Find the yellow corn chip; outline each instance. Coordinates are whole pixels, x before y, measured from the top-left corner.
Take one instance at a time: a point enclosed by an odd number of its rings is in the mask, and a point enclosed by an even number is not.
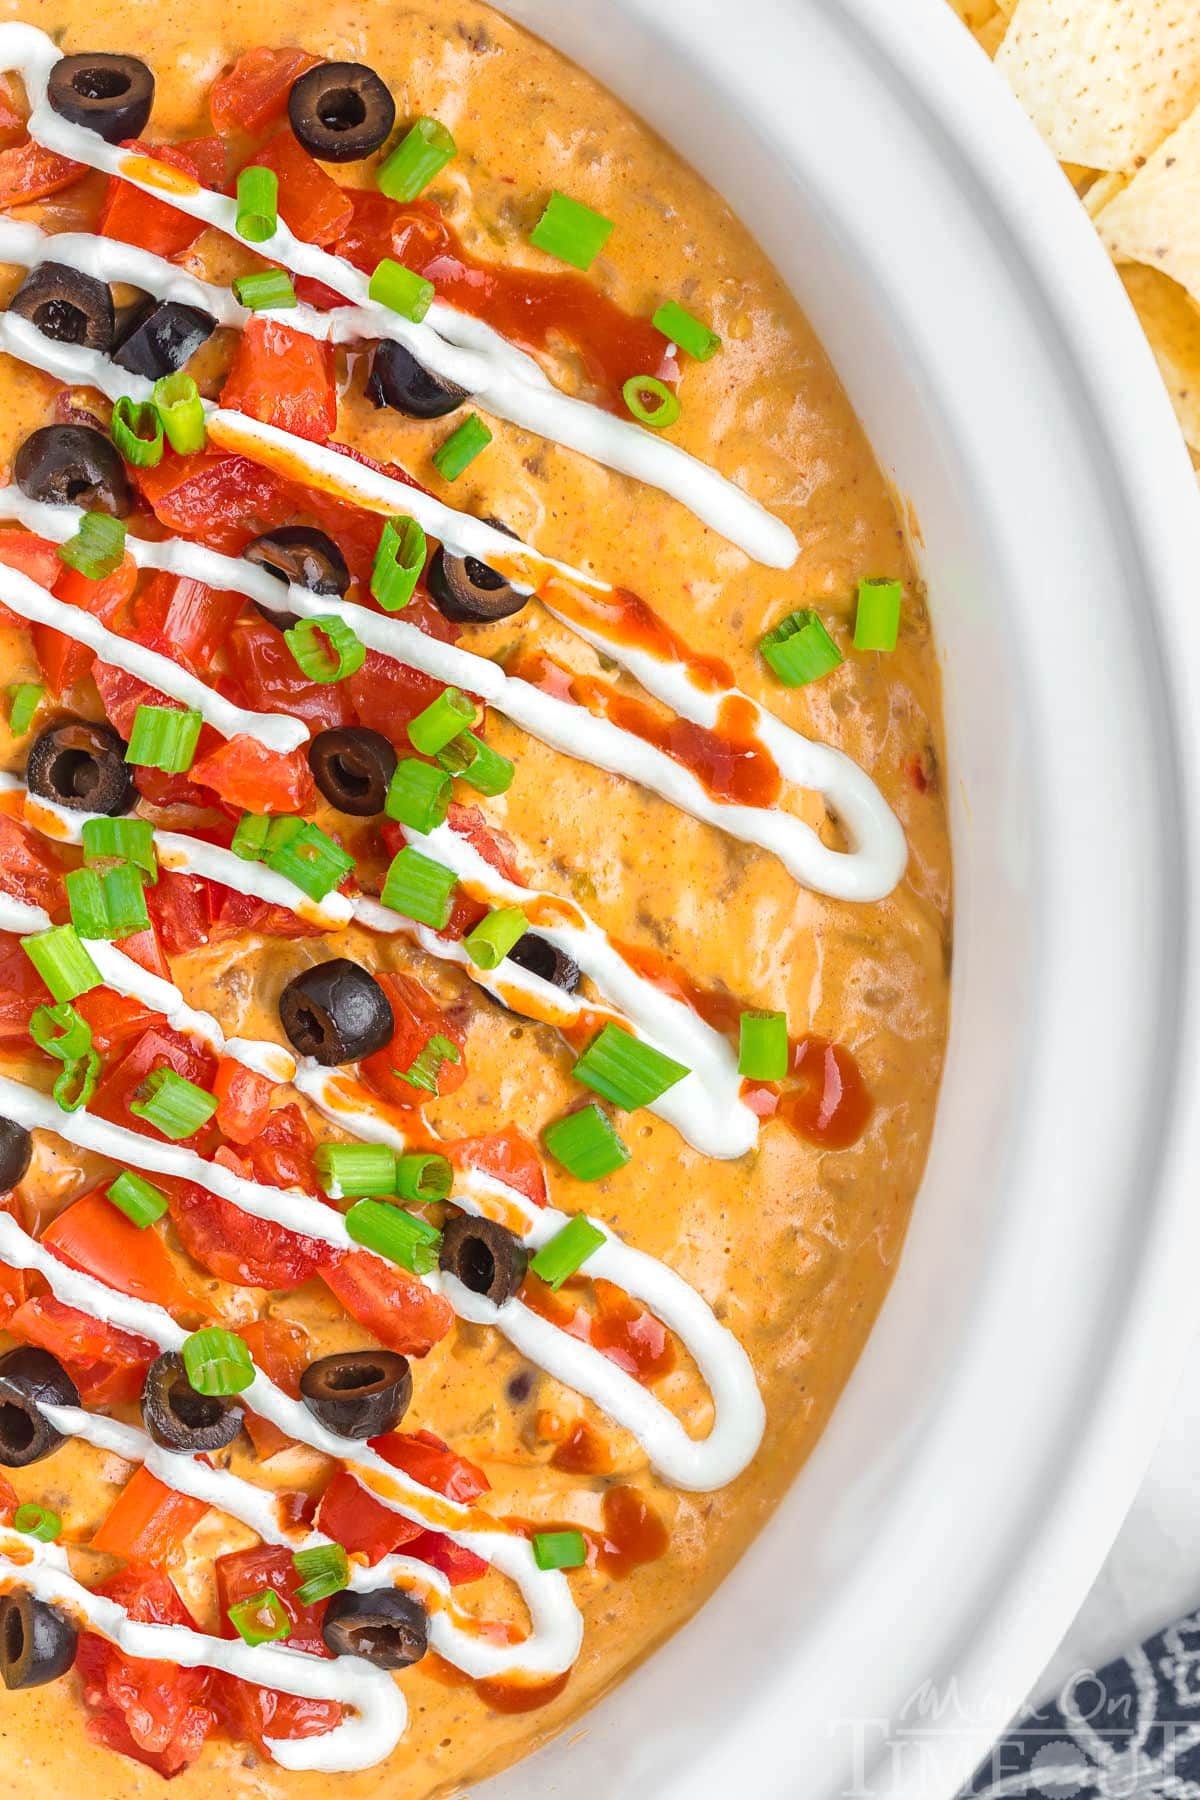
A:
[[[1126,288],[1137,311],[1173,403],[1184,437],[1193,450],[1200,452],[1200,313],[1178,285],[1148,267],[1133,264],[1120,271]]]
[[[1151,153],[1200,101],[1200,7],[1191,0],[1018,0],[996,61],[1028,113],[1059,159],[1102,170],[1130,170]]]
[[[1095,213],[1095,223],[1107,248],[1117,261],[1146,263],[1170,276],[1200,302],[1200,111],[1199,107],[1151,157],[1133,180]]]

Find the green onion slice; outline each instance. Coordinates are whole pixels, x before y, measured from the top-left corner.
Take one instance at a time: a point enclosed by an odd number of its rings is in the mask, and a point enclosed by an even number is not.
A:
[[[369,298],[413,322],[420,322],[425,318],[435,294],[434,284],[393,259],[385,258],[377,266],[371,276],[368,287]]]
[[[528,918],[520,908],[504,908],[492,910],[465,938],[464,947],[474,965],[484,971],[494,970],[508,955],[511,950],[529,928]]]
[[[71,1001],[103,984],[100,972],[79,937],[73,925],[61,925],[21,939],[22,947],[57,1002]]]
[[[426,708],[409,722],[407,730],[410,743],[422,756],[434,756],[474,722],[476,717],[476,704],[458,688],[448,687]]]
[[[606,245],[614,227],[613,223],[586,205],[558,191],[554,191],[531,235],[531,244],[548,254],[586,273]]]
[[[206,429],[204,408],[195,379],[181,370],[156,380],[153,390],[153,398],[160,415],[167,440],[177,454],[190,454],[203,449],[206,441]]]
[[[576,1529],[566,1529],[555,1532],[535,1534],[532,1539],[532,1548],[535,1561],[539,1569],[545,1571],[574,1569],[587,1564],[587,1546],[583,1533]]]
[[[653,316],[652,322],[655,328],[695,360],[702,362],[709,360],[722,345],[721,337],[677,302],[671,301],[660,306]]]
[[[72,922],[80,938],[96,940],[114,938],[116,933],[112,931],[106,906],[102,877],[94,868],[80,867],[67,873],[64,882]]]
[[[594,1101],[547,1126],[541,1134],[547,1149],[568,1172],[578,1180],[588,1182],[599,1180],[630,1162],[631,1153],[619,1136],[609,1117]]]
[[[573,1071],[574,1077],[623,1110],[629,1111],[649,1105],[690,1073],[689,1069],[613,1022],[606,1024],[576,1063]]]
[[[333,1543],[295,1552],[292,1565],[302,1584],[295,1591],[295,1598],[301,1605],[310,1606],[329,1598],[348,1587],[350,1580],[349,1560],[345,1548],[339,1544]]]
[[[199,711],[143,704],[137,708],[124,761],[132,765],[158,768],[167,773],[184,773],[189,769],[194,758],[203,720]]]
[[[23,736],[29,731],[45,692],[44,685],[27,682],[16,685],[10,689],[11,699],[9,725],[13,736]]]
[[[243,1340],[233,1332],[219,1327],[206,1327],[190,1335],[181,1346],[188,1382],[199,1393],[210,1396],[227,1396],[242,1392],[252,1384],[256,1377],[256,1371],[248,1348]]]
[[[582,1267],[589,1257],[606,1242],[606,1234],[581,1215],[577,1215],[541,1248],[530,1264],[534,1273],[555,1291]]]
[[[30,1035],[38,1047],[64,1063],[70,1063],[87,1054],[93,1047],[93,1035],[91,1027],[71,1003],[61,1003],[50,1006],[38,1006],[30,1018]]]
[[[127,1102],[130,1111],[150,1124],[171,1140],[178,1141],[192,1136],[212,1119],[219,1103],[213,1095],[168,1067],[159,1067],[148,1074]]]
[[[323,1191],[329,1196],[350,1198],[379,1197],[397,1193],[396,1179],[397,1157],[394,1151],[383,1145],[323,1142],[316,1149],[314,1161]]]
[[[426,534],[418,522],[410,517],[401,515],[388,520],[383,529],[375,555],[370,584],[371,595],[386,612],[399,611],[408,605],[424,568],[427,552]]]
[[[458,1064],[461,1058],[458,1048],[453,1042],[440,1033],[435,1033],[428,1041],[406,1070],[392,1070],[397,1077],[436,1096],[439,1092],[439,1083],[442,1066],[446,1063]]]
[[[106,1198],[138,1228],[144,1229],[163,1216],[168,1209],[168,1200],[163,1192],[141,1176],[131,1171],[123,1171],[106,1190]]]
[[[123,394],[114,404],[110,428],[113,441],[118,451],[127,462],[136,467],[155,467],[161,462],[164,451],[164,425],[154,402],[136,402]]]
[[[456,481],[492,441],[492,433],[477,415],[471,414],[435,451],[432,458],[434,465],[447,482]]]
[[[464,731],[441,751],[437,752],[437,762],[448,774],[458,777],[484,795],[495,796],[506,792],[511,785],[515,774],[514,764],[489,746],[472,731]]]
[[[449,1196],[453,1180],[452,1166],[448,1158],[436,1153],[413,1152],[398,1157],[396,1162],[394,1191],[403,1199],[424,1204],[445,1200]]]
[[[782,1012],[747,1012],[740,1015],[739,1074],[753,1080],[782,1081],[788,1073],[790,1057],[787,1016]]]
[[[62,1533],[62,1521],[59,1514],[38,1504],[26,1502],[17,1507],[13,1515],[13,1526],[20,1533],[45,1543],[54,1542]]]
[[[345,679],[359,670],[365,661],[366,649],[350,625],[336,614],[302,619],[284,632],[284,638],[296,663],[309,680],[322,684],[329,684]]]
[[[241,816],[235,829],[230,847],[234,854],[247,861],[262,861],[267,848],[268,837],[272,821],[268,815],[258,815],[247,812]]]
[[[623,384],[622,392],[628,410],[641,424],[656,430],[664,430],[675,424],[681,415],[682,407],[677,394],[660,379],[649,375],[633,376]]]
[[[395,857],[389,869],[381,894],[382,903],[405,916],[436,930],[444,929],[450,918],[457,877],[454,872],[407,845]]]
[[[898,640],[903,594],[902,583],[893,579],[864,579],[859,582],[853,643],[856,650],[887,652],[894,651]]]
[[[441,1234],[426,1221],[377,1199],[362,1199],[350,1208],[345,1217],[347,1231],[356,1243],[402,1266],[418,1276],[431,1273],[437,1266]]]
[[[105,903],[111,937],[116,940],[126,939],[150,928],[150,923],[142,875],[137,867],[129,863],[121,863],[105,872],[102,877]]]
[[[403,203],[414,200],[456,155],[456,145],[448,129],[433,117],[423,116],[416,119],[408,133],[378,168],[376,178],[377,187],[390,199]]]
[[[236,232],[245,241],[256,243],[264,242],[275,234],[278,224],[278,179],[275,171],[261,166],[245,167],[238,174],[236,188]]]
[[[293,308],[299,304],[291,276],[283,269],[271,269],[247,274],[235,278],[232,284],[235,299],[244,307],[254,312]]]
[[[291,1631],[291,1621],[280,1597],[269,1588],[236,1603],[228,1609],[228,1616],[243,1641],[251,1647],[287,1639]]]
[[[85,864],[105,866],[122,862],[132,864],[149,884],[156,885],[158,873],[153,824],[148,820],[125,817],[94,817],[85,820],[82,830],[82,841]]]
[[[826,675],[843,662],[843,657],[817,613],[810,609],[791,612],[759,641],[760,652],[781,682],[790,687],[806,685]]]
[[[385,815],[425,835],[444,822],[447,816],[452,790],[451,778],[432,765],[414,758],[400,760],[393,774],[385,803]]]
[[[98,512],[87,512],[82,516],[76,535],[58,547],[58,556],[61,561],[89,579],[98,580],[113,574],[122,564],[125,554],[126,529],[123,521]]]
[[[313,901],[320,901],[337,888],[354,866],[354,858],[313,823],[299,822],[299,829],[288,834],[286,840],[277,846],[269,840],[265,860],[268,867],[291,881]]]
[[[53,1084],[52,1096],[61,1110],[72,1113],[87,1105],[97,1089],[101,1070],[101,1061],[98,1053],[93,1049],[82,1057],[67,1064]]]

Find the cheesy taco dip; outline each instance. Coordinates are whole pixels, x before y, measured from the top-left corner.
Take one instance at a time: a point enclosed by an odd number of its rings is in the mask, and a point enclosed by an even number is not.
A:
[[[696,1610],[766,1518],[828,1418],[888,1286],[928,1148],[947,1020],[950,886],[935,646],[892,502],[835,376],[776,274],[721,200],[588,76],[475,0],[231,5],[9,0],[0,9],[0,656],[0,1656],[7,1793],[276,1794],[426,1800],[509,1764],[576,1715]]]

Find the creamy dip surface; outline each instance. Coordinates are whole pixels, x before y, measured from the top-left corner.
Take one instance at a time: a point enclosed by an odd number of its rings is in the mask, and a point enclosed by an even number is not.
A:
[[[907,871],[883,900],[838,900],[799,884],[780,860],[638,784],[555,749],[490,707],[485,740],[517,766],[508,792],[486,799],[457,784],[456,798],[510,838],[524,885],[575,903],[642,972],[664,973],[733,1031],[741,1009],[783,1011],[811,1070],[837,1045],[870,1099],[846,1130],[816,1126],[804,1061],[744,1155],[707,1155],[659,1110],[611,1114],[631,1159],[598,1183],[583,1184],[542,1151],[552,1206],[589,1215],[684,1278],[747,1353],[766,1412],[761,1448],[735,1480],[694,1492],[661,1478],[639,1437],[524,1356],[502,1331],[460,1319],[412,1366],[414,1395],[402,1431],[430,1430],[487,1474],[480,1509],[527,1532],[580,1527],[592,1559],[564,1577],[582,1617],[582,1648],[568,1674],[537,1685],[473,1680],[434,1652],[394,1678],[408,1701],[408,1727],[384,1764],[337,1775],[343,1792],[413,1800],[458,1790],[522,1756],[578,1715],[695,1612],[754,1537],[819,1436],[869,1332],[898,1260],[933,1123],[947,1024],[951,889],[937,653],[896,507],[832,368],[778,276],[723,201],[592,78],[485,6],[467,0],[211,3],[2,0],[0,17],[39,27],[65,52],[101,50],[140,56],[158,77],[153,116],[141,139],[156,146],[210,135],[209,90],[247,50],[290,45],[375,69],[395,98],[398,122],[431,115],[451,130],[458,153],[423,193],[475,261],[546,274],[564,269],[528,242],[552,189],[576,197],[615,225],[585,280],[613,309],[638,320],[675,298],[722,337],[717,355],[670,369],[683,411],[666,437],[724,475],[794,533],[800,549],[791,568],[768,567],[665,493],[476,406],[494,440],[452,485],[430,457],[464,414],[424,423],[365,402],[363,351],[339,346],[336,442],[403,469],[457,511],[499,520],[540,553],[641,597],[693,653],[725,662],[737,687],[790,727],[853,758],[897,816],[908,846]],[[463,1035],[467,1079],[423,1108],[429,1133],[450,1141],[519,1126],[532,1139],[588,1095],[571,1076],[575,1053],[551,1020],[504,1009],[463,967],[362,916],[344,928],[293,938],[250,928],[169,956],[171,981],[232,1038],[284,1045],[277,1001],[295,974],[333,955],[416,979]],[[92,1740],[78,1672],[0,1701],[0,1755],[10,1795],[154,1793],[160,1774]],[[71,1438],[49,1458],[7,1473],[20,1498],[58,1511],[74,1574],[90,1587],[124,1565],[89,1545],[135,1467],[114,1450]],[[190,1285],[195,1313],[235,1329],[265,1317],[295,1322],[308,1336],[307,1358],[376,1343],[319,1278],[283,1293],[221,1281],[187,1256],[170,1217],[151,1226]],[[584,1268],[548,1306],[560,1317],[606,1310],[624,1364],[698,1438],[712,1428],[713,1403],[692,1354]],[[544,682],[546,657],[589,684],[669,716],[612,657],[533,602],[503,623],[464,627],[458,646]],[[286,1769],[220,1724],[172,1785],[175,1795],[326,1793],[329,1773]],[[9,1208],[29,1235],[116,1174],[117,1162],[39,1128],[32,1163]],[[213,1508],[168,1553],[165,1565],[201,1631],[221,1634],[213,1559],[258,1543],[250,1527]],[[759,639],[788,612],[815,609],[845,658],[810,686],[783,687],[758,652]],[[0,465],[9,472],[24,438],[62,413],[62,380],[0,355]],[[283,1495],[322,1495],[338,1463],[310,1444],[285,1443],[264,1459],[243,1436],[215,1462]],[[857,583],[886,577],[904,583],[899,642],[889,654],[852,649]],[[108,176],[98,172],[10,215],[53,232],[91,230]],[[362,889],[377,893],[389,859],[366,821],[334,811],[318,795],[305,811],[358,858]],[[262,261],[211,227],[175,260],[189,274],[222,285]],[[463,1613],[528,1629],[518,1590],[496,1570],[453,1591]],[[601,403],[589,357],[559,330],[536,353],[556,388]],[[67,716],[106,716],[87,669],[65,693],[45,695],[31,734]],[[0,628],[5,685],[47,680],[29,629]],[[0,1072],[46,1093],[58,1066],[10,1033]],[[846,833],[818,795],[786,789],[776,803],[812,823],[827,847],[846,849]],[[221,329],[190,366],[205,396],[218,396],[237,334]],[[13,787],[0,804],[44,845],[55,828]],[[0,768],[22,776],[32,735],[0,732]],[[308,1098],[281,1084],[273,1103],[299,1105],[317,1139],[337,1135]],[[371,187],[378,157],[324,169],[344,186]],[[230,175],[281,120],[231,139]],[[165,537],[147,513],[127,520],[131,535]],[[136,1401],[112,1415],[138,1425]],[[24,277],[5,270],[5,300]]]

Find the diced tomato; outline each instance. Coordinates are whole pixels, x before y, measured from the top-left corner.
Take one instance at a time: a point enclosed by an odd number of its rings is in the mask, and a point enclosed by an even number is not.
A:
[[[168,955],[183,954],[209,942],[209,917],[204,882],[198,877],[184,873],[160,868],[158,883],[146,890],[147,908],[162,945]]]
[[[11,77],[6,76],[0,79],[0,134],[6,138],[25,135],[27,119],[26,111],[18,104],[17,98],[13,90]]]
[[[98,579],[90,579],[74,569],[63,568],[54,586],[54,595],[65,603],[76,606],[100,619],[102,623],[114,625],[134,592],[138,578],[138,566],[129,555],[111,575]]]
[[[229,824],[229,836],[233,833],[227,815],[214,800],[210,792],[191,782],[187,774],[170,774],[155,768],[139,766],[134,768],[135,785],[146,805],[142,812],[164,828],[208,831]]]
[[[66,1263],[91,1275],[120,1292],[173,1311],[195,1309],[196,1294],[183,1279],[161,1236],[152,1229],[140,1229],[105,1198],[105,1188],[98,1188],[74,1201],[46,1228],[41,1241]]]
[[[63,568],[54,545],[25,530],[5,530],[0,533],[0,563],[27,576],[43,588],[51,589]],[[24,619],[4,605],[0,605],[0,623],[8,625],[24,625]]]
[[[216,1066],[214,1057],[200,1049],[188,1038],[168,1026],[154,1026],[144,1034],[122,1059],[106,1071],[89,1106],[91,1112],[114,1123],[150,1136],[160,1136],[156,1128],[130,1111],[128,1103],[147,1076],[154,1070],[165,1067],[210,1092]]]
[[[498,1132],[478,1137],[460,1139],[446,1147],[451,1160],[459,1167],[474,1168],[503,1182],[541,1208],[547,1204],[547,1188],[544,1170],[535,1145],[517,1126],[509,1124]]]
[[[226,643],[232,698],[256,710],[285,712],[303,721],[315,730],[338,728],[353,722],[351,684],[353,680],[323,684],[310,681],[300,669],[280,631],[256,615],[246,615],[233,626]]]
[[[297,1187],[316,1197],[321,1191],[314,1160],[316,1141],[300,1108],[293,1103],[272,1111],[266,1128],[246,1150],[255,1180],[277,1187]]]
[[[440,1097],[456,1091],[466,1079],[465,1032],[460,1022],[444,1011],[416,980],[404,974],[381,972],[377,977],[393,1007],[394,1031],[388,1046],[361,1061],[361,1078],[382,1098],[401,1108],[417,1108],[431,1098],[427,1091],[405,1080],[401,1072],[408,1070],[433,1036],[442,1034],[459,1050],[459,1062],[444,1061],[437,1080]]]
[[[28,1296],[28,1279],[24,1271],[0,1265],[0,1328],[8,1330],[8,1320],[24,1302]]]
[[[209,941],[216,944],[229,937],[244,937],[247,932],[255,932],[269,938],[298,938],[323,934],[324,929],[320,924],[310,923],[280,904],[264,901],[256,896],[240,893],[219,883],[209,882],[207,888],[209,915]]]
[[[265,167],[274,171],[278,179],[278,209],[281,217],[298,238],[324,248],[334,244],[353,218],[353,209],[348,195],[301,145],[288,128],[273,136],[251,159],[251,165]]]
[[[266,48],[262,47],[243,53],[230,71],[216,82],[211,91],[209,103],[211,117],[218,131],[227,132],[238,128],[249,133],[256,133],[284,114],[291,87],[300,76],[320,60],[306,51],[295,47]]]
[[[204,540],[207,545],[226,553],[237,553],[256,533],[285,518],[292,509],[294,490],[277,474],[245,457],[217,452],[205,452],[186,457],[166,456],[156,468],[133,470],[138,486],[159,519],[169,530]]]
[[[147,929],[117,941],[117,948],[147,971],[165,980],[170,980],[170,969],[152,922]]]
[[[232,1637],[237,1632],[228,1616],[231,1606],[268,1590],[277,1596],[290,1622],[287,1648],[323,1657],[330,1657],[320,1632],[327,1602],[306,1606],[296,1597],[301,1578],[296,1572],[291,1551],[283,1547],[264,1546],[216,1558],[215,1567],[223,1636]],[[265,1747],[265,1740],[307,1738],[333,1729],[341,1720],[344,1712],[339,1702],[306,1699],[222,1675],[216,1681],[222,1718],[233,1734]]]
[[[310,1360],[308,1333],[289,1320],[268,1316],[238,1329],[255,1363],[275,1385],[294,1398],[299,1398],[299,1377]],[[290,1441],[282,1430],[271,1421],[249,1411],[245,1414],[245,1424],[260,1460],[273,1455]]]
[[[404,1554],[427,1563],[444,1574],[453,1586],[460,1586],[480,1579],[488,1573],[489,1565],[484,1559],[469,1549],[460,1545],[443,1533],[427,1530],[404,1546]]]
[[[356,1251],[329,1258],[319,1273],[347,1311],[375,1337],[381,1346],[412,1356],[423,1356],[450,1331],[455,1316],[447,1301],[399,1266],[391,1267],[369,1252]]]
[[[184,663],[195,673],[205,672],[246,602],[241,594],[231,590],[216,590],[195,579],[157,571],[134,601],[131,633],[138,642]]]
[[[443,684],[421,671],[409,668],[373,650],[368,650],[362,666],[345,681],[336,685],[346,690],[358,724],[381,733],[405,753],[412,753],[407,738],[407,725],[443,691]]]
[[[94,1535],[91,1548],[138,1564],[164,1565],[177,1555],[179,1543],[209,1510],[203,1501],[181,1493],[161,1483],[144,1465],[134,1473]]]
[[[60,1358],[69,1369],[86,1404],[98,1406],[117,1405],[140,1397],[149,1367],[159,1352],[153,1342],[109,1325],[87,1313],[69,1307],[50,1296],[36,1296],[20,1306],[7,1323],[7,1329],[18,1341],[36,1344]]]
[[[81,996],[73,1003],[92,1030],[94,1047],[103,1055],[141,1035],[153,1021],[159,1021],[160,1017],[138,1000],[118,994],[114,989],[100,986]],[[133,940],[125,940],[127,946]]]
[[[212,1090],[218,1100],[217,1123],[225,1137],[239,1144],[247,1144],[260,1134],[268,1122],[274,1085],[264,1076],[231,1057],[221,1057]]]
[[[333,347],[272,319],[252,318],[245,327],[220,398],[222,407],[235,409],[265,423],[309,440],[324,442],[335,428],[337,411]]]
[[[0,933],[0,1044],[29,1039],[29,1019],[36,1007],[52,1003],[52,997],[23,949],[18,938],[6,933]]]
[[[0,813],[0,887],[9,896],[52,911],[63,902],[62,861],[53,843],[34,834],[32,830],[5,813]]]
[[[212,788],[228,806],[257,813],[296,813],[305,811],[313,799],[315,788],[304,746],[287,753],[270,751],[255,738],[241,735],[223,742],[217,749],[193,762],[189,777],[198,784]]]
[[[384,1557],[422,1535],[420,1527],[374,1497],[346,1470],[339,1470],[332,1478],[321,1499],[317,1516],[319,1529],[351,1552],[363,1554],[372,1566]]]
[[[452,830],[466,839],[484,860],[507,880],[520,884],[525,880],[517,859],[516,847],[509,835],[488,824],[479,808],[452,802],[446,820]]]
[[[0,1477],[0,1519],[7,1523],[11,1521],[11,1516],[19,1502],[19,1498],[15,1490],[6,1478]]]
[[[45,683],[56,698],[62,698],[85,679],[93,663],[94,653],[83,643],[43,624],[32,624],[31,635],[35,656]]]
[[[128,741],[139,706],[143,704],[168,708],[180,706],[177,702],[140,679],[113,665],[97,660],[93,670],[93,676],[108,718],[120,735]]]
[[[192,1182],[180,1181],[169,1186],[170,1212],[181,1242],[196,1262],[223,1281],[278,1291],[291,1291],[313,1276],[327,1249],[322,1242],[293,1231],[273,1221],[257,1218]],[[223,1165],[238,1168],[223,1149],[216,1154]]]
[[[211,1677],[207,1669],[185,1669],[172,1662],[125,1656],[107,1639],[88,1632],[80,1638],[76,1663],[85,1702],[92,1714],[88,1728],[90,1737],[110,1748],[145,1763],[167,1779],[194,1763],[217,1719],[209,1703]],[[94,1591],[119,1603],[137,1621],[198,1627],[169,1578],[159,1570],[131,1567],[106,1578]]]
[[[87,166],[73,161],[44,148],[30,139],[0,151],[0,207],[8,208],[48,196],[70,186],[88,173]]]
[[[426,1429],[415,1433],[392,1432],[370,1440],[370,1447],[392,1466],[402,1470],[413,1480],[452,1501],[468,1505],[490,1489],[490,1482],[478,1466],[456,1453],[442,1440]]]

